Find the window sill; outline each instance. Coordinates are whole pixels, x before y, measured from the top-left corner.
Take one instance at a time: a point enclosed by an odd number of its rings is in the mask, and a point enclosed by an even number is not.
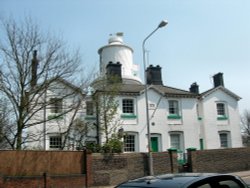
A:
[[[171,119],[181,119],[181,116],[179,115],[170,115],[166,118]]]
[[[228,120],[228,117],[224,116],[220,117],[217,117],[217,120]]]
[[[122,113],[121,118],[126,119],[136,119],[137,117],[137,116],[133,114],[129,115],[131,114],[123,114]]]
[[[62,120],[63,119],[63,115],[60,116],[55,114],[56,115],[48,115],[47,118],[49,120]]]

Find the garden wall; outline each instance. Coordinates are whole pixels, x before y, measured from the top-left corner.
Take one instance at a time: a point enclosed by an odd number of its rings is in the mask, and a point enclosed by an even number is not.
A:
[[[82,151],[0,151],[0,187],[10,188],[17,187],[21,188],[40,187],[47,187],[82,188],[92,186],[99,186],[116,185],[126,180],[148,175],[148,153],[133,153],[111,154],[93,154]],[[240,171],[250,170],[250,148],[237,148],[225,149],[203,150],[196,150],[192,147],[188,152],[188,166],[187,170],[191,172],[211,172],[226,173]],[[152,153],[153,158],[154,174],[174,173],[178,172],[177,154],[175,150],[170,150],[167,152]]]
[[[43,188],[47,187],[60,188],[76,188],[81,187],[115,185],[127,180],[143,176],[148,175],[148,153],[133,153],[111,154],[92,154],[85,151],[0,151],[0,162],[1,166],[0,171],[0,187],[8,188],[12,188],[16,187],[23,188],[39,187]],[[177,155],[175,151],[152,153],[153,158],[154,172],[156,174],[178,172]]]
[[[250,170],[250,147],[245,147],[247,148],[235,148],[225,149],[203,150],[196,150],[198,151],[192,150],[188,151],[188,159],[190,167],[190,171],[195,172],[213,172],[224,173],[240,171]]]
[[[147,153],[124,153],[122,154],[92,154],[92,184],[96,186],[107,185],[115,185],[127,180],[144,176],[148,175],[148,157]],[[160,174],[166,173],[177,172],[178,170],[177,157],[176,152],[172,153],[166,152],[160,152],[158,153],[153,153],[153,159],[154,173],[155,175]],[[171,155],[174,159],[169,159]]]
[[[87,184],[86,177],[86,167],[85,162],[86,156],[86,152],[80,151],[81,152],[58,151],[0,151],[0,162],[1,166],[0,171],[0,187],[41,187],[55,187],[53,188],[62,187],[66,188],[69,187],[82,187]]]

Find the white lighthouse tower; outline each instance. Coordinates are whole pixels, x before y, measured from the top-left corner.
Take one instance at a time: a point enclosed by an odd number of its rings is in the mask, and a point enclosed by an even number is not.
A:
[[[138,65],[134,64],[133,61],[133,49],[130,47],[124,44],[123,39],[123,33],[116,33],[115,35],[111,35],[108,41],[108,45],[106,45],[102,47],[98,50],[98,53],[100,57],[100,73],[103,77],[106,73],[106,66],[111,62],[117,64],[115,63],[120,63],[121,65],[121,74],[123,82],[127,83],[128,82],[136,82],[141,83],[141,79],[139,77],[138,70]]]

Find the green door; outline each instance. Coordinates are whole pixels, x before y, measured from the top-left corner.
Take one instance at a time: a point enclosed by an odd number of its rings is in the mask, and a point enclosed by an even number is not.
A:
[[[152,149],[151,147],[152,151],[153,152],[158,152],[158,137],[151,137],[151,145]]]
[[[204,142],[202,138],[200,140],[200,150],[204,150]]]

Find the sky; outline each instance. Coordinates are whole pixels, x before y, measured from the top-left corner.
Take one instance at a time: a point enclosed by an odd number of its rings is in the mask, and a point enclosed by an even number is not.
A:
[[[99,56],[97,52],[100,47],[108,44],[109,35],[119,32],[124,32],[124,43],[134,49],[134,63],[143,68],[142,47],[142,42],[158,25],[163,20],[168,20],[168,26],[161,28],[148,39],[145,47],[148,51],[148,60],[149,64],[158,65],[162,66],[162,76],[164,85],[173,87],[185,90],[189,90],[190,85],[194,82],[198,83],[201,93],[213,87],[212,76],[219,72],[223,73],[225,87],[242,98],[239,103],[239,107],[241,114],[245,109],[250,110],[250,10],[250,0],[44,0],[40,1],[36,0],[0,0],[0,17],[12,17],[18,20],[28,16],[32,17],[39,25],[43,30],[52,32],[56,35],[60,36],[69,44],[70,48],[79,48],[82,56],[82,64],[98,69],[99,65]]]

